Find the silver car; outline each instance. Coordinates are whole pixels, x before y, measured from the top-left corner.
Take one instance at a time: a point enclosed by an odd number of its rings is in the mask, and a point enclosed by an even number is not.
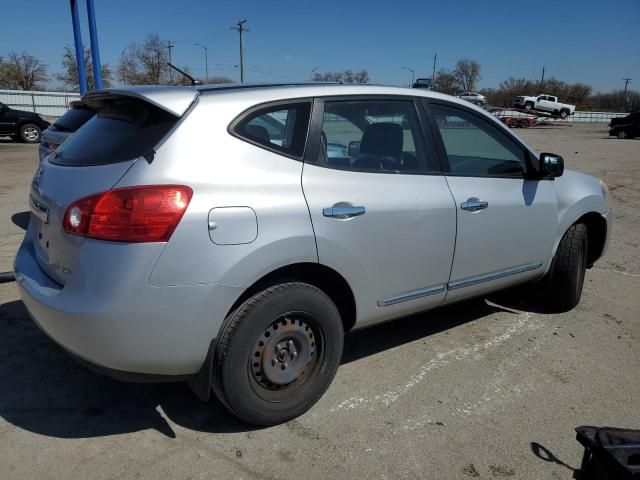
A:
[[[465,92],[457,96],[460,98],[467,101],[479,106],[486,105],[487,101],[486,97],[478,93],[472,92]]]
[[[74,357],[116,378],[137,381],[189,381],[196,394],[206,400],[213,390],[233,414],[250,423],[269,426],[296,417],[311,407],[329,386],[340,363],[345,331],[417,313],[527,282],[552,309],[568,310],[579,302],[586,270],[604,253],[609,236],[611,216],[604,184],[592,176],[565,170],[560,155],[534,152],[497,120],[469,103],[426,90],[374,86],[316,85],[137,87],[90,92],[83,100],[100,112],[42,162],[31,183],[31,223],[14,262],[17,282],[23,302],[39,327]]]
[[[70,136],[90,119],[95,115],[95,111],[80,102],[72,101],[69,106],[71,107],[49,127],[43,131],[40,139],[39,150],[39,158],[41,162],[46,156],[50,154],[56,149]]]

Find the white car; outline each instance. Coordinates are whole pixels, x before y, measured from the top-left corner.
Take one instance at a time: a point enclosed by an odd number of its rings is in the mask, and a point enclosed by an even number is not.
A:
[[[486,97],[478,93],[470,92],[465,92],[457,96],[462,99],[470,102],[478,106],[486,105],[487,101]]]

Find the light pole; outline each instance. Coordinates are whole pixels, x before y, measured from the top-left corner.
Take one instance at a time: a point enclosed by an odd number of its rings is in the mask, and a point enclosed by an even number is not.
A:
[[[208,48],[205,46],[199,43],[195,43],[196,46],[200,46],[204,51],[205,55],[205,79],[206,77],[205,83],[208,84]]]
[[[243,49],[243,33],[249,31],[249,29],[245,28],[244,25],[247,21],[245,18],[244,20],[240,20],[237,24],[237,27],[232,27],[232,30],[235,30],[239,32],[239,41],[240,63],[240,82],[244,84],[244,61],[243,54],[244,56]]]
[[[411,72],[411,74],[412,74],[410,87],[412,87],[414,82],[415,71],[413,69],[406,67],[402,67],[403,70],[407,70]]]
[[[321,67],[318,66],[314,67],[311,71],[310,77],[310,81],[313,81],[313,76],[314,72],[320,68]]]

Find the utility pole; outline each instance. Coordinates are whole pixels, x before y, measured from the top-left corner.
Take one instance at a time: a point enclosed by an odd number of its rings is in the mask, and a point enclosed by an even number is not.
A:
[[[542,68],[542,74],[540,84],[540,93],[543,93],[544,85],[545,67],[544,65]]]
[[[434,90],[435,88],[435,77],[436,67],[437,53],[434,54],[433,67],[431,83],[432,84],[431,89]]]
[[[121,55],[121,65],[123,80],[123,84],[125,87],[127,83],[127,79],[126,75],[127,75],[125,63],[125,58],[124,56],[128,46],[122,50]]]
[[[625,83],[624,94],[624,98],[625,106],[628,110],[628,100],[627,93],[628,85],[632,80],[632,78],[624,78],[622,79]]]
[[[243,33],[251,30],[243,27],[247,20],[245,19],[238,22],[236,27],[230,28],[239,32],[239,38],[240,60],[240,82],[243,83],[244,81],[244,74],[243,51]]]
[[[169,63],[172,63],[172,54],[171,49],[175,47],[175,45],[169,40],[168,42],[167,40],[167,45],[169,57]],[[169,71],[169,78],[170,76],[169,83],[172,84],[173,84],[172,73],[173,69],[170,68]]]
[[[205,84],[208,84],[208,48],[200,43],[196,43],[195,45],[200,47],[204,50],[205,56]]]
[[[320,68],[321,67],[317,66],[315,67],[311,70],[310,81],[313,81],[313,78],[314,72]]]

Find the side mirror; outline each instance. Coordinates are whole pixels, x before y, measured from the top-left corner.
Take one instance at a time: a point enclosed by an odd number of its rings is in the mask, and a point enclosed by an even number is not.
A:
[[[539,160],[539,171],[541,177],[552,178],[558,177],[562,175],[564,171],[564,162],[563,158],[559,155],[552,153],[541,153]]]
[[[348,156],[352,158],[357,158],[361,157],[360,148],[361,141],[350,141],[348,145]]]

